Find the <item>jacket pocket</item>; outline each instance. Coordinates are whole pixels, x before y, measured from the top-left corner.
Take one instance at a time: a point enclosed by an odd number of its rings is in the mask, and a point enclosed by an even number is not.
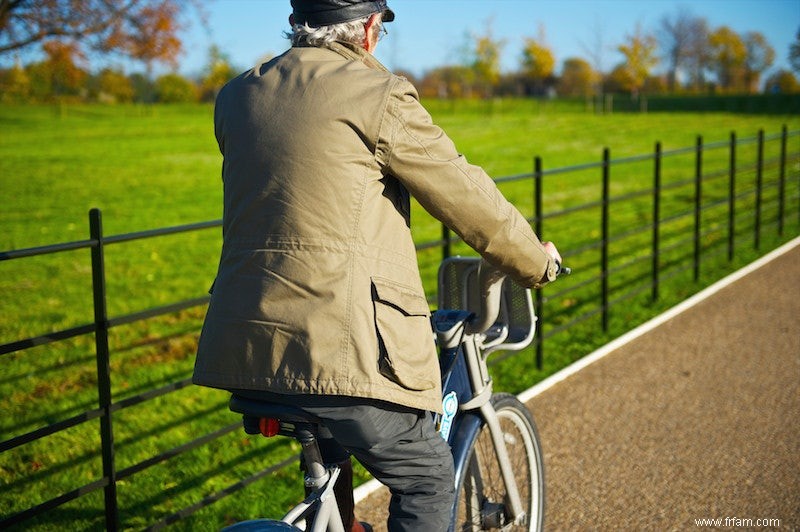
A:
[[[419,391],[431,389],[436,386],[437,371],[431,372],[431,360],[436,360],[430,324],[430,312],[426,299],[412,289],[389,280],[373,277],[372,284],[376,328],[380,345],[379,371],[385,377],[407,389]]]

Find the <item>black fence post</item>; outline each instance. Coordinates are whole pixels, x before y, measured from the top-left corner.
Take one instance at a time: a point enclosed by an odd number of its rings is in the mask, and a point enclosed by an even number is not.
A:
[[[606,146],[603,150],[602,179],[602,204],[601,227],[601,291],[602,313],[602,327],[605,333],[608,329],[609,313],[608,298],[609,300],[608,287],[608,270],[609,224],[610,173],[610,150]]]
[[[734,256],[735,242],[735,201],[736,179],[736,147],[737,143],[736,134],[733,130],[730,134],[729,161],[729,183],[728,206],[728,258],[729,262],[733,260]]]
[[[534,172],[533,176],[534,184],[534,231],[540,239],[543,237],[542,232],[543,228],[542,213],[542,157],[536,156],[534,160]],[[535,337],[536,343],[536,351],[535,353],[537,369],[541,370],[543,366],[544,335],[541,334],[541,328]],[[535,295],[537,312],[539,316],[539,327],[543,322],[543,295],[541,290],[536,290]]]
[[[99,408],[103,411],[100,422],[103,473],[104,479],[107,483],[104,488],[106,531],[116,531],[119,527],[119,518],[116,489],[116,473],[114,461],[114,443],[111,413],[111,383],[108,332],[109,327],[107,314],[104,257],[104,248],[101,211],[95,208],[89,211],[90,237],[96,242],[91,249],[95,334]]]
[[[695,175],[694,231],[694,280],[696,283],[699,279],[700,271],[701,249],[701,216],[702,194],[702,161],[703,143],[702,136],[698,136],[696,140]]]
[[[756,176],[755,219],[755,227],[754,246],[756,250],[760,249],[761,219],[762,198],[763,178],[763,164],[764,142],[764,132],[761,128],[758,133]]]
[[[661,177],[662,147],[660,142],[656,142],[655,146],[654,163],[653,207],[652,259],[652,293],[651,297],[654,302],[659,298],[659,259],[660,237],[660,211]]]
[[[778,234],[783,237],[784,231],[785,201],[785,184],[786,172],[787,150],[787,141],[788,133],[787,124],[782,125],[780,156],[779,181],[778,196],[779,194],[778,209]]]

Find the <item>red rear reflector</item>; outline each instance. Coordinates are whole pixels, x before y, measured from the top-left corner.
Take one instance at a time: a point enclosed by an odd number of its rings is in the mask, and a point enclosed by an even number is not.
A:
[[[272,437],[278,434],[280,427],[280,423],[278,419],[272,418],[260,418],[259,423],[259,427],[261,432],[263,436],[268,437]]]

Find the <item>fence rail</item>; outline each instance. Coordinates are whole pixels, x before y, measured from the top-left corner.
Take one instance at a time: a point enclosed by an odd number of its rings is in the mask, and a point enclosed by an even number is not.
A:
[[[705,144],[700,136],[694,146],[665,152],[657,142],[652,154],[613,160],[609,150],[604,148],[601,162],[545,170],[541,158],[535,158],[533,172],[497,179],[498,185],[532,182],[533,210],[528,219],[542,238],[562,233],[563,228],[574,225],[597,231],[566,245],[562,252],[577,272],[570,281],[536,293],[536,304],[543,328],[535,340],[536,365],[542,366],[548,339],[583,326],[598,317],[601,330],[608,332],[612,311],[626,301],[645,293],[656,302],[665,283],[690,269],[692,282],[699,281],[704,264],[722,254],[729,263],[747,241],[759,249],[764,231],[772,226],[781,237],[790,225],[795,235],[800,227],[800,147],[796,141],[800,131],[789,132],[785,126],[779,134],[740,139],[732,132],[729,141]],[[91,250],[93,322],[0,344],[0,355],[20,354],[32,348],[83,336],[93,336],[97,383],[97,406],[10,437],[2,435],[1,454],[98,419],[103,476],[53,498],[23,509],[17,508],[0,515],[0,528],[22,523],[82,497],[102,490],[105,528],[110,531],[129,526],[121,522],[118,482],[240,429],[235,422],[124,468],[116,466],[114,415],[123,410],[171,394],[192,384],[187,376],[116,401],[112,395],[109,329],[206,305],[209,298],[204,295],[120,316],[108,316],[105,257],[106,247],[154,237],[219,228],[219,220],[119,235],[104,235],[100,210],[94,209],[89,212],[89,240],[0,252],[0,262],[85,249]],[[219,490],[146,526],[158,529],[186,517],[265,476],[272,474],[294,460],[290,457],[264,468],[246,479]],[[445,258],[464,245],[443,225],[440,239],[417,243],[420,260],[430,265],[440,259],[423,253],[437,248]],[[550,180],[556,177],[574,177],[573,184],[560,189],[582,191],[576,197],[597,196],[581,203],[570,202],[569,194],[551,198]],[[667,162],[691,157],[693,172],[666,176]],[[755,144],[755,160],[744,160],[739,151]],[[545,301],[572,301],[553,312]],[[627,172],[637,177],[620,179],[620,187],[613,177]],[[794,223],[789,218],[793,210],[797,216]],[[545,197],[552,209],[544,209]],[[715,160],[712,170],[707,161]],[[11,363],[5,355],[0,361]]]

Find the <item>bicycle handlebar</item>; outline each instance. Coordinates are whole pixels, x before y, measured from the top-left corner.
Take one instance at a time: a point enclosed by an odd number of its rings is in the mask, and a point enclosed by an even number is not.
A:
[[[489,263],[485,259],[481,259],[478,271],[481,307],[479,313],[466,325],[466,334],[482,333],[492,326],[499,315],[502,290],[502,285],[507,275]],[[571,274],[571,269],[557,262],[556,276]]]
[[[481,333],[485,331],[495,322],[500,310],[500,301],[502,289],[502,284],[507,274],[502,272],[483,259],[481,259],[478,271],[481,308],[478,314],[466,325],[466,334]]]

